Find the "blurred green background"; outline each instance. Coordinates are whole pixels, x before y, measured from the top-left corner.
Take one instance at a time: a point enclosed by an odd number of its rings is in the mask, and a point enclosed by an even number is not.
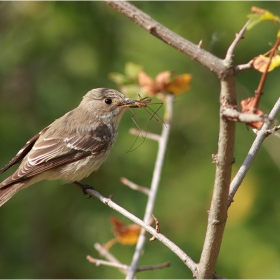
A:
[[[217,152],[219,93],[219,82],[215,75],[194,61],[155,38],[135,24],[102,2],[0,2],[0,166],[5,165],[17,152],[29,138],[57,118],[78,105],[83,95],[92,88],[107,87],[118,89],[107,77],[110,72],[123,72],[125,63],[129,61],[143,66],[145,71],[154,78],[157,73],[167,70],[174,70],[178,73],[192,73],[191,91],[177,97],[174,103],[174,118],[160,187],[154,213],[160,222],[161,231],[198,262],[205,233],[215,169],[210,155]],[[88,200],[75,186],[45,181],[20,192],[0,209],[0,278],[124,278],[117,269],[101,266],[97,267],[86,260],[87,255],[100,257],[93,247],[94,242],[105,243],[113,237],[109,217],[114,215],[126,223],[130,222],[93,198]],[[279,195],[280,141],[276,136],[270,136],[262,147],[231,208],[216,271],[220,275],[229,278],[280,278],[280,210]],[[203,47],[219,57],[224,57],[228,47],[245,22],[253,2],[132,2],[161,23],[194,43],[203,40]],[[120,125],[118,139],[109,157],[99,170],[83,181],[92,185],[105,196],[112,194],[115,201],[139,217],[143,217],[146,197],[121,184],[119,178],[123,176],[143,186],[150,185],[157,150],[157,144],[148,139],[135,151],[127,153],[136,137],[128,133],[129,128],[136,126],[131,119],[132,113],[127,111]],[[170,261],[171,268],[139,273],[138,278],[192,278],[190,271],[176,256],[159,242],[147,243],[140,265],[150,265]],[[254,57],[269,50],[275,39],[276,29],[271,22],[265,22],[245,34],[246,39],[240,42],[235,53],[235,63],[246,63]],[[244,124],[237,124],[234,173],[238,170],[255,136]],[[260,107],[267,114],[278,98],[280,90],[279,68],[269,74]],[[253,95],[261,75],[254,70],[238,73],[237,80],[238,102]],[[110,251],[124,264],[130,263],[134,247],[115,244]],[[254,4],[280,15],[280,2],[257,2]],[[150,116],[142,109],[137,114],[138,123],[143,130],[147,128]],[[162,124],[152,120],[149,131],[160,132]]]

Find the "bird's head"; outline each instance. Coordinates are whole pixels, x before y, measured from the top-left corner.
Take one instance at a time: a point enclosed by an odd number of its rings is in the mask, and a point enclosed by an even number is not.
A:
[[[82,102],[79,104],[85,108],[86,108],[98,118],[102,119],[105,123],[112,123],[118,126],[119,122],[125,111],[129,108],[136,108],[135,104],[138,100],[132,100],[126,97],[118,91],[112,89],[102,88],[98,88],[90,91],[84,96]]]

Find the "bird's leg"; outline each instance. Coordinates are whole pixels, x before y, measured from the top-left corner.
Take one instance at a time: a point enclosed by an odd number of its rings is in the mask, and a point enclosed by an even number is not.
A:
[[[81,189],[82,189],[82,190],[84,194],[85,195],[89,194],[85,191],[88,189],[94,190],[95,189],[91,186],[86,184],[83,184],[77,181],[75,181],[71,184],[73,184]],[[90,194],[90,196],[89,199],[91,196]]]

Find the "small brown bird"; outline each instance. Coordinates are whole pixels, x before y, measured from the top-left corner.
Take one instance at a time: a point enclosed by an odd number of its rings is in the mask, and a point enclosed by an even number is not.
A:
[[[97,170],[107,157],[117,137],[119,123],[126,109],[138,107],[135,100],[131,100],[127,98],[122,94],[112,89],[98,88],[90,91],[84,96],[82,101],[78,107],[67,113],[42,130],[28,141],[25,145],[7,165],[0,170],[0,174],[8,169],[15,164],[22,162],[17,170],[10,176],[0,183],[0,207],[20,190],[42,180],[61,180],[64,182],[70,182],[79,185],[78,181],[90,175],[93,171]]]

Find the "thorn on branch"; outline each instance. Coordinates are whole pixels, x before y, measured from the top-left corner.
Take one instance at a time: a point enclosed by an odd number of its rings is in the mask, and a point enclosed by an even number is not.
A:
[[[275,134],[279,129],[280,131],[280,125],[276,126],[275,126],[271,129],[266,130],[265,132],[265,136],[268,137],[270,135]],[[258,129],[253,129],[253,132],[257,135],[259,131]]]
[[[155,228],[157,233],[160,233],[159,222],[155,216],[153,214],[152,216],[156,224],[156,228]],[[153,236],[148,240],[153,241],[157,240],[156,239],[156,238],[157,237]]]
[[[218,164],[217,154],[213,154],[211,155],[212,159],[212,163],[217,164]]]

